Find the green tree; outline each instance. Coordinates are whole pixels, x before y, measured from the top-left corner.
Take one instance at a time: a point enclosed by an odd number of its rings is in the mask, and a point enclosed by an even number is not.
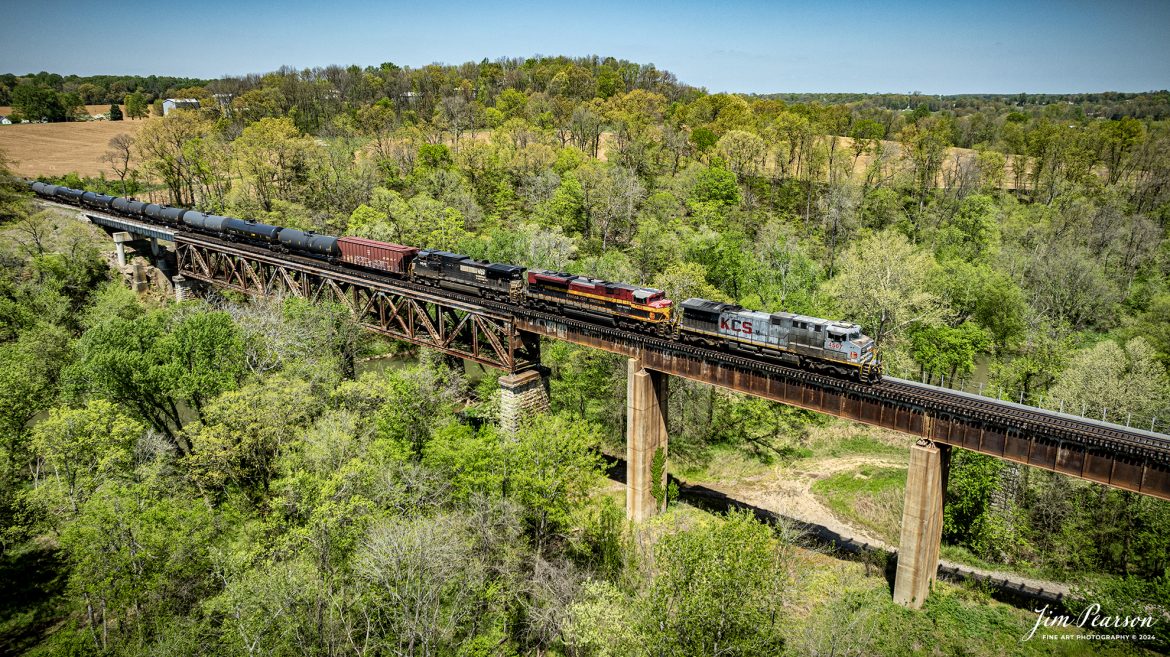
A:
[[[293,200],[295,182],[304,175],[309,155],[315,144],[310,138],[303,136],[290,118],[265,118],[246,127],[233,144],[241,169],[265,212],[271,212],[275,200]]]
[[[999,211],[994,199],[985,195],[971,195],[963,200],[951,221],[941,229],[936,241],[936,252],[941,259],[952,258],[959,258],[969,262],[988,261],[996,255],[1000,242]]]
[[[735,174],[722,166],[713,165],[702,170],[699,175],[697,182],[690,195],[689,203],[715,203],[724,206],[736,206],[740,200],[740,193]]]
[[[911,336],[910,354],[919,364],[921,373],[925,375],[926,382],[931,383],[937,375],[940,381],[945,380],[954,382],[957,376],[967,376],[974,372],[976,355],[985,350],[989,345],[990,341],[985,331],[972,323],[967,322],[955,327],[941,325],[927,326],[916,329]]]
[[[83,100],[79,94],[71,92],[58,94],[60,106],[64,109],[65,120],[74,121],[81,121],[88,120],[89,116]]]
[[[140,161],[146,169],[158,176],[169,191],[172,203],[176,205],[195,205],[195,195],[196,167],[188,156],[188,142],[211,135],[213,128],[212,121],[200,112],[189,110],[174,110],[165,117],[146,123],[135,137],[134,147]]]
[[[673,262],[663,271],[654,277],[653,282],[654,287],[665,291],[667,297],[679,302],[694,297],[712,300],[722,300],[727,297],[721,290],[708,282],[710,277],[705,267],[700,262]]]
[[[50,88],[34,83],[24,83],[16,86],[12,93],[12,106],[23,116],[34,122],[43,120],[54,121],[62,121],[66,119],[66,108],[62,106],[59,95]]]
[[[1115,342],[1107,340],[1076,355],[1065,372],[1061,373],[1051,391],[1051,403],[1062,403],[1065,411],[1079,414],[1084,412],[1087,416],[1123,422],[1130,416],[1146,421],[1153,416],[1170,417],[1170,385],[1165,368],[1158,362],[1156,352],[1143,337],[1134,337],[1122,347]]]
[[[27,433],[35,417],[50,407],[57,396],[59,379],[62,368],[66,366],[71,355],[69,335],[61,328],[47,324],[37,324],[20,332],[16,340],[0,343],[0,437],[3,447],[3,472],[10,472],[27,464]]]
[[[781,604],[788,585],[787,565],[792,556],[792,547],[773,538],[770,529],[745,513],[735,513],[692,529],[663,537],[654,548],[655,571],[645,596],[641,626],[646,642],[665,654],[692,655],[757,655],[778,653],[783,645],[783,634],[775,608]]]
[[[111,103],[109,111],[109,121],[123,121],[123,115],[122,111],[120,107],[117,103]]]
[[[25,213],[26,209],[26,199],[28,192],[11,173],[11,164],[6,153],[0,149],[0,226]]]
[[[258,505],[267,498],[270,486],[280,466],[280,459],[297,433],[305,427],[321,406],[306,382],[278,374],[221,395],[205,407],[203,425],[190,435],[191,453],[185,461],[201,491],[223,493],[230,489],[246,492]]]
[[[1157,352],[1160,362],[1170,369],[1170,294],[1160,294],[1152,299],[1147,309],[1136,317],[1125,330],[1126,336],[1143,336]]]
[[[996,515],[991,505],[992,494],[1000,484],[1004,463],[994,457],[955,448],[952,453],[944,510],[943,535],[945,540],[965,546],[982,558],[1001,558],[1005,553],[1012,554],[1011,543],[1023,540],[1020,535],[1003,522],[1004,518]]]
[[[879,140],[884,137],[885,129],[883,125],[871,119],[862,119],[853,123],[849,131],[849,136],[851,140],[851,149],[854,155],[853,164],[855,169],[857,161],[861,156],[874,150]]]
[[[948,322],[954,327],[972,319],[988,331],[993,342],[1000,350],[1005,350],[1023,336],[1028,309],[1023,292],[1018,285],[1010,276],[983,263],[973,264],[960,260],[945,260],[930,278],[929,286],[946,304],[952,315]]]
[[[64,527],[59,538],[69,567],[65,589],[92,647],[109,650],[116,646],[141,649],[169,628],[163,620],[195,614],[199,601],[216,589],[209,555],[222,529],[203,502],[189,498],[179,490],[154,491],[149,483],[110,483],[99,488],[82,508],[77,518]]]
[[[584,504],[600,478],[602,462],[595,450],[600,444],[601,434],[598,426],[586,420],[573,419],[563,414],[543,414],[529,418],[514,437],[503,436],[492,428],[477,431],[457,425],[447,425],[436,432],[424,449],[424,462],[450,477],[457,498],[466,500],[478,492],[503,497],[520,506],[527,527],[539,553],[554,536],[560,535],[571,527],[572,514]]]
[[[143,95],[139,92],[135,92],[125,97],[124,102],[126,109],[126,115],[131,119],[138,119],[145,118],[149,113],[149,105]]]
[[[768,151],[764,140],[754,133],[741,130],[732,130],[721,136],[716,145],[716,150],[726,163],[728,168],[742,181],[745,177],[755,175],[761,170]]]
[[[929,290],[928,280],[933,268],[933,259],[916,248],[900,233],[887,230],[856,242],[843,254],[838,275],[826,284],[827,292],[836,300],[844,317],[861,323],[879,344],[917,325],[936,323],[944,312],[937,296]]]
[[[89,329],[77,344],[78,360],[64,373],[73,388],[123,405],[171,440],[184,452],[189,450],[182,436],[183,416],[179,407],[185,403],[201,414],[206,400],[236,387],[243,368],[242,344],[237,330],[225,312],[194,312],[185,317],[165,311],[154,311],[143,316],[130,319],[113,317]]]
[[[59,516],[67,517],[75,515],[98,487],[108,480],[122,477],[132,469],[134,448],[143,431],[142,425],[118,411],[112,404],[103,400],[92,400],[79,409],[60,408],[52,410],[48,418],[37,425],[32,439],[34,451],[44,463],[45,473],[36,490],[38,498],[46,501]]]
[[[601,431],[597,425],[558,414],[541,414],[528,420],[517,433],[515,442],[505,446],[508,469],[503,484],[505,496],[521,505],[525,512],[525,520],[534,537],[536,550],[539,554],[554,535],[562,535],[571,525],[572,513],[584,503],[600,479],[603,461],[597,450],[601,443]]]
[[[909,124],[899,133],[898,137],[903,149],[904,156],[909,160],[913,168],[915,190],[918,196],[920,214],[925,206],[927,193],[936,186],[947,151],[951,144],[951,127],[949,119],[945,117],[927,117]]]

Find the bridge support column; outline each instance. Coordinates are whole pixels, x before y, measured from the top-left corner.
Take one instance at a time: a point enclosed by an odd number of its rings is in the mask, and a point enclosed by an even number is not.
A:
[[[125,245],[126,242],[132,241],[133,237],[130,232],[115,232],[112,237],[115,244],[117,259],[119,266],[126,266]]]
[[[531,369],[525,371],[500,377],[499,381],[501,389],[500,414],[499,422],[501,430],[508,434],[513,434],[518,430],[524,419],[536,413],[546,412],[549,408],[548,382],[546,372],[541,369]]]
[[[174,291],[176,302],[182,302],[194,298],[194,292],[191,285],[187,279],[181,275],[175,275],[172,279],[172,284]]]
[[[950,446],[935,444],[922,438],[911,449],[893,599],[897,603],[915,609],[920,608],[931,589],[937,575],[943,516],[943,506],[950,459]]]
[[[664,497],[667,481],[666,462],[668,439],[666,424],[668,379],[665,373],[644,369],[640,359],[632,358],[628,361],[627,405],[627,482],[626,503],[627,519],[640,523],[661,511],[661,504],[653,496],[654,480],[654,460],[656,454],[661,453],[661,468],[658,484]]]

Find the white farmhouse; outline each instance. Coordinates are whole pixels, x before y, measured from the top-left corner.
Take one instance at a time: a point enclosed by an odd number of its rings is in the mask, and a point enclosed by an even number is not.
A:
[[[168,115],[173,109],[198,109],[200,105],[199,101],[195,99],[181,99],[169,98],[164,100],[162,104],[164,116]]]

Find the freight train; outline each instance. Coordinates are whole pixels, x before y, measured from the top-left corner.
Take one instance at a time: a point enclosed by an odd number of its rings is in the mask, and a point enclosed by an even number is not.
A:
[[[771,314],[747,309],[737,305],[694,298],[675,304],[661,290],[566,273],[477,260],[461,254],[388,243],[357,237],[338,237],[91,192],[27,180],[32,191],[45,198],[167,225],[176,230],[195,232],[407,279],[417,283],[580,318],[588,321],[732,353],[736,353],[872,383],[881,380],[882,365],[873,340],[862,333],[859,325],[781,312]]]

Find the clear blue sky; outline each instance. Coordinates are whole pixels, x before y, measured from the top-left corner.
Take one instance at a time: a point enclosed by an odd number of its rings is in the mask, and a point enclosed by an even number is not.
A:
[[[85,74],[151,74],[207,77],[269,71],[281,66],[376,65],[385,61],[414,66],[537,54],[600,55],[653,64],[675,73],[681,81],[716,91],[767,92],[829,91],[954,93],[1009,92],[1139,91],[1170,88],[1170,0],[966,1],[837,2],[820,0],[642,2],[638,0],[554,2],[359,2],[355,0],[290,0],[270,4],[252,0],[192,2],[157,0],[47,0],[6,9],[0,16],[0,72],[26,73],[40,71]]]

